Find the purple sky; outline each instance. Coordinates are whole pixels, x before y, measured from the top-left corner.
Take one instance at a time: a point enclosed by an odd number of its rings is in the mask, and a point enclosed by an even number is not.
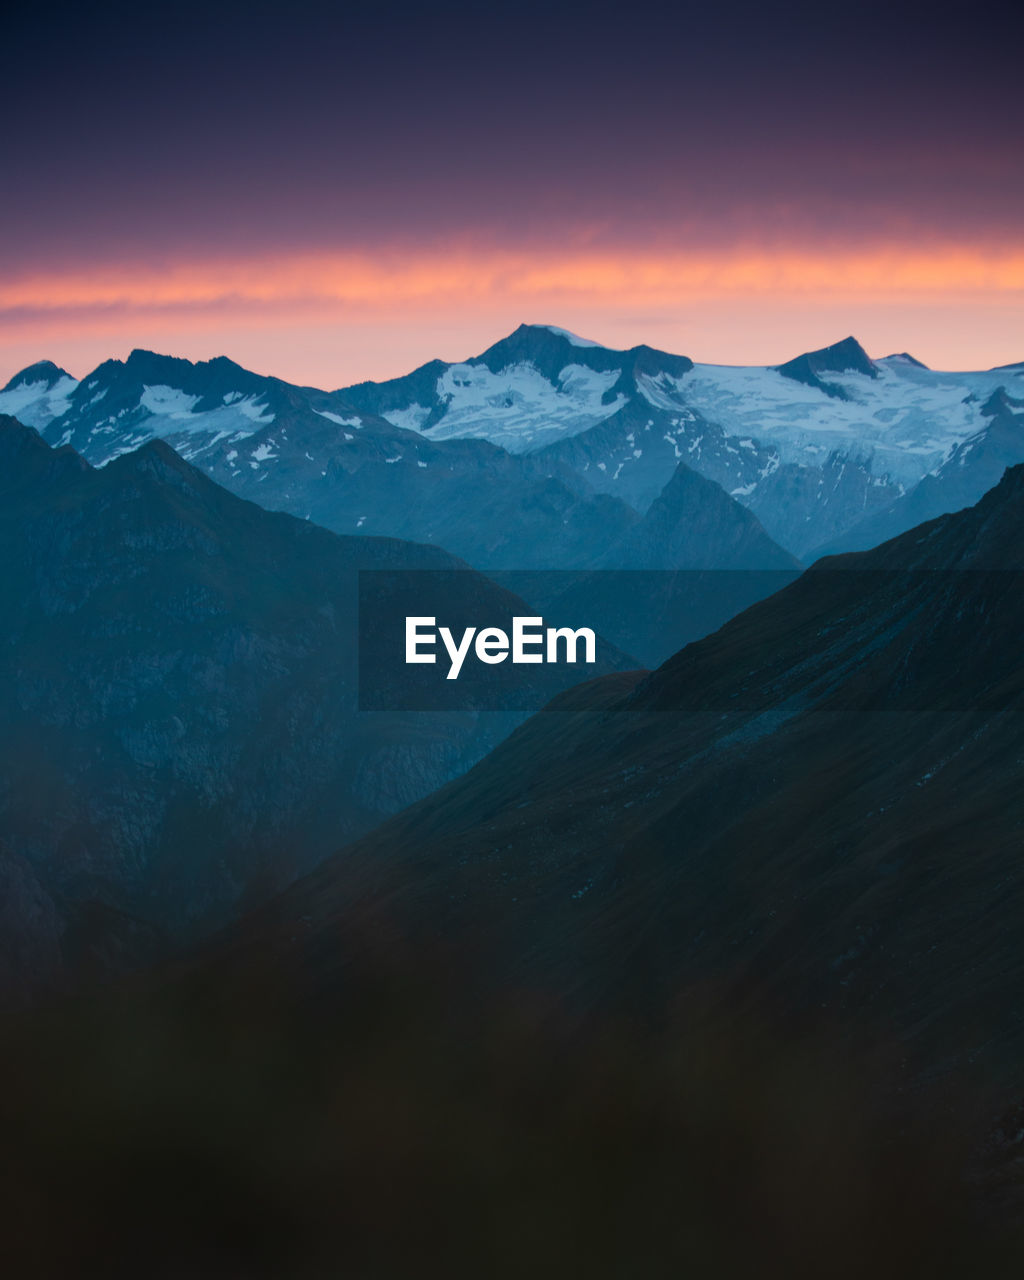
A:
[[[269,371],[330,384],[403,371],[420,358],[469,355],[525,319],[562,323],[616,344],[646,340],[722,361],[775,360],[855,331],[869,347],[909,347],[931,363],[990,364],[1024,357],[1024,100],[1018,87],[1023,18],[988,5],[600,5],[330,5],[297,3],[24,8],[11,24],[3,83],[5,192],[0,243],[0,376],[42,355],[83,367],[139,344],[200,356],[223,352]]]

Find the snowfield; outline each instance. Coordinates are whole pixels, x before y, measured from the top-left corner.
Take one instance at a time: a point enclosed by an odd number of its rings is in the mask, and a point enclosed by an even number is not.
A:
[[[1014,381],[1020,383],[1019,395],[1024,395],[1024,377],[1006,372],[939,372],[925,369],[899,356],[874,361],[879,375],[873,379],[856,372],[823,374],[823,380],[842,388],[850,399],[834,398],[768,368],[696,365],[691,373],[673,381],[677,386],[672,398],[645,383],[640,390],[652,403],[668,408],[669,400],[690,405],[731,434],[751,437],[777,447],[782,461],[813,464],[835,450],[862,460],[873,459],[872,470],[908,487],[942,464],[954,447],[985,427],[987,421],[979,410],[1000,386],[1012,394]]]
[[[488,440],[513,452],[527,452],[566,435],[575,435],[608,418],[626,403],[626,397],[620,394],[604,404],[603,399],[619,378],[619,371],[598,372],[578,363],[563,367],[554,385],[530,363],[519,363],[494,374],[483,364],[465,363],[450,366],[438,380],[437,395],[446,405],[442,418],[429,432],[432,438],[476,437]],[[387,415],[394,425],[413,426],[413,420]]]

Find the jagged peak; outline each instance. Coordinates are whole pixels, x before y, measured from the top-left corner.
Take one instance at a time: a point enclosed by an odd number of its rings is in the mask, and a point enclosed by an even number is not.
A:
[[[624,354],[631,358],[634,373],[651,374],[666,373],[676,378],[694,369],[693,361],[686,356],[669,353],[645,344],[639,344]]]
[[[1024,400],[1012,397],[1008,393],[1005,387],[1000,386],[992,393],[978,411],[985,417],[994,417],[1005,411],[1012,413],[1024,407]]]
[[[542,349],[564,349],[571,346],[578,347],[582,350],[602,351],[609,350],[600,344],[577,338],[569,331],[554,325],[527,323],[520,324],[509,334],[493,343],[477,358],[484,362],[493,353],[510,347],[519,348],[536,347]]]
[[[137,374],[154,369],[172,369],[191,370],[196,367],[194,363],[184,358],[171,356],[146,350],[141,348],[135,348],[130,353],[123,366],[126,371]]]
[[[803,361],[814,374],[856,371],[871,377],[877,377],[877,368],[857,339],[851,335],[840,341],[822,348],[802,353],[800,356],[777,367],[782,373]]]
[[[216,487],[215,482],[185,460],[164,440],[154,437],[135,449],[119,455],[104,470],[114,474],[128,472],[148,474],[164,480],[173,479],[180,484],[182,480],[192,487]]]
[[[856,372],[872,378],[878,377],[878,369],[857,340],[850,336],[837,343],[814,351],[806,352],[775,368],[780,375],[813,387],[831,397],[838,399],[849,399],[849,395],[842,386],[827,381],[818,375],[831,373]]]
[[[111,365],[119,366],[136,375],[153,371],[177,371],[192,373],[206,371],[218,375],[227,373],[238,374],[248,378],[262,378],[226,356],[220,355],[206,360],[196,361],[160,353],[141,348],[134,348],[124,362],[114,361],[106,362]]]
[[[509,335],[491,346],[471,363],[481,363],[495,372],[513,362],[529,362],[551,380],[568,364],[579,364],[601,372],[621,370],[626,383],[616,384],[617,391],[627,389],[631,378],[638,374],[668,373],[672,376],[680,376],[693,368],[693,363],[688,357],[675,355],[641,344],[625,350],[612,348],[582,340],[574,341],[568,331],[552,325],[521,324]]]
[[[197,474],[196,469],[186,462],[165,440],[155,437],[144,443],[136,449],[121,455],[116,461],[124,465],[156,461],[177,471]]]

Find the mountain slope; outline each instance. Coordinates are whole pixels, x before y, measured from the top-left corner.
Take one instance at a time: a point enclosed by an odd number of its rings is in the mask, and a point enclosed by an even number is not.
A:
[[[859,343],[851,336],[840,342],[814,352],[805,353],[788,362],[777,367],[777,373],[812,387],[838,399],[849,399],[848,395],[840,385],[823,379],[821,375],[850,372],[856,372],[871,378],[878,378],[878,370]]]
[[[6,988],[58,977],[60,971],[128,964],[166,932],[179,937],[209,927],[310,867],[346,832],[355,835],[471,764],[515,723],[511,716],[358,712],[357,586],[359,570],[457,570],[448,597],[453,607],[500,622],[527,607],[437,548],[373,538],[343,537],[233,497],[156,440],[96,471],[68,446],[52,451],[33,430],[0,418],[0,607],[5,625],[0,671],[0,875],[7,928],[0,948]]]
[[[1006,468],[1016,464],[1024,452],[1024,399],[1012,399],[1001,389],[992,394],[978,410],[986,424],[981,430],[954,446],[945,461],[934,471],[925,476],[915,488],[879,513],[854,525],[840,538],[820,549],[820,554],[866,549],[944,513],[970,506],[999,482]]]
[[[754,515],[724,493],[718,485],[679,463],[674,476],[638,523],[601,558],[598,569],[573,573],[497,571],[493,577],[553,617],[584,619],[614,646],[636,657],[645,667],[657,667],[683,645],[708,635],[744,609],[785,586],[802,571],[799,563],[770,539]]]
[[[339,393],[358,406],[441,439],[468,436],[484,437],[514,452],[529,452],[565,435],[575,435],[614,415],[636,393],[638,376],[666,370],[679,377],[693,367],[690,359],[639,346],[625,352],[614,351],[550,326],[523,325],[472,360],[456,364],[432,363],[405,377],[378,384],[370,382],[347,388]]]
[[[702,570],[798,570],[798,562],[769,538],[757,518],[727,495],[721,487],[680,462],[670,480],[644,515],[602,558],[602,567],[623,569]]]
[[[802,1021],[839,1020],[856,1055],[893,1040],[919,1073],[985,1069],[1006,1093],[1021,1087],[1024,888],[1017,873],[1024,828],[1024,676],[1018,640],[1024,623],[1024,468],[1017,467],[975,507],[914,530],[872,552],[821,563],[789,587],[683,651],[646,679],[623,675],[583,686],[528,722],[468,775],[396,818],[291,891],[282,904],[293,959],[317,969],[341,942],[335,921],[354,908],[412,920],[428,910],[440,934],[480,942],[502,979],[562,993],[578,1007],[658,1007],[694,988],[719,993],[717,1009],[775,1010]]]

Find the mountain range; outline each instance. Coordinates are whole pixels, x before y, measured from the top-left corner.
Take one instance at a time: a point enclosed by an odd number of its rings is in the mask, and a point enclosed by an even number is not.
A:
[[[932,372],[906,353],[873,361],[852,337],[769,368],[708,365],[643,346],[618,352],[549,326],[524,325],[477,357],[456,364],[435,360],[404,377],[325,392],[250,373],[222,357],[198,365],[136,350],[125,362],[107,361],[79,382],[46,361],[17,374],[0,394],[0,409],[39,429],[51,443],[69,443],[97,466],[157,435],[234,492],[345,533],[371,533],[437,543],[482,569],[593,569],[637,536],[636,525],[681,467],[695,470],[756,516],[773,542],[806,562],[822,548],[858,549],[911,527],[922,518],[970,504],[997,481],[1002,467],[1024,460],[1024,365],[967,373]],[[688,554],[703,550],[709,567],[722,567],[697,509],[689,514]]]
[[[97,467],[158,437],[225,487],[268,508],[284,510],[341,533],[389,536],[441,545],[480,569],[583,569],[601,564],[628,535],[636,542],[641,514],[619,497],[598,492],[569,466],[510,452],[481,438],[439,440],[355,407],[343,393],[324,393],[251,374],[223,358],[196,365],[136,350],[126,362],[108,361],[78,385],[53,366],[33,366],[0,395],[0,405],[36,427],[53,445],[70,445]],[[707,567],[729,567],[701,526],[700,510],[684,512],[691,549],[703,553]],[[784,555],[765,535],[763,543],[769,563],[755,567],[776,567]],[[737,503],[736,519],[742,526],[750,523]]]

